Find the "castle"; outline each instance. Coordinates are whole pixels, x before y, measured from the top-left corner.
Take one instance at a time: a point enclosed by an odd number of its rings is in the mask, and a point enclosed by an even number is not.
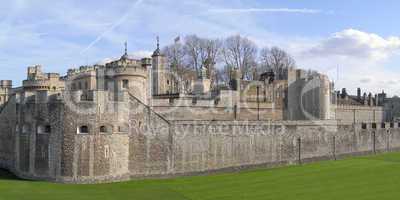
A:
[[[261,74],[256,81],[242,80],[240,69],[232,69],[229,83],[225,85],[212,85],[205,68],[199,73],[189,70],[178,76],[170,71],[158,45],[151,58],[133,59],[128,56],[126,48],[121,58],[103,65],[83,66],[78,69],[70,69],[64,77],[54,73],[44,73],[40,65],[28,67],[27,76],[20,87],[12,87],[12,81],[6,80],[0,81],[0,166],[9,169],[22,178],[74,183],[91,183],[127,180],[135,178],[169,176],[210,172],[218,170],[244,168],[249,166],[290,164],[322,159],[333,159],[342,156],[400,149],[400,123],[395,122],[399,115],[399,98],[387,98],[384,92],[379,94],[363,93],[358,89],[357,95],[349,95],[345,90],[335,92],[333,83],[324,74],[291,68],[277,72],[269,71]]]

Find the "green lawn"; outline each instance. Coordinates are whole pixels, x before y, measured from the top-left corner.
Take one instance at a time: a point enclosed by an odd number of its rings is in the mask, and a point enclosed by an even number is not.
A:
[[[207,176],[187,177],[173,179],[132,181],[120,183],[92,185],[70,185],[18,180],[4,171],[0,171],[0,200],[55,200],[59,199],[72,200],[154,199],[159,200],[200,199],[226,200],[241,199],[280,199],[309,200],[313,199],[320,200],[369,199],[373,200],[392,199],[400,199],[400,153],[391,153],[383,155],[355,158],[337,161],[328,161],[300,166],[295,166],[272,169],[263,169],[247,171],[236,173],[224,173]]]

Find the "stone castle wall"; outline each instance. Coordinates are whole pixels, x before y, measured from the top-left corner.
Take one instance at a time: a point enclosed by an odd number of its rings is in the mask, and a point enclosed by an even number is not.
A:
[[[81,101],[79,93],[65,94],[61,97],[42,93],[16,98],[8,103],[4,110],[0,113],[0,165],[11,170],[19,176],[24,178],[48,180],[57,182],[90,183],[118,181],[136,178],[173,176],[185,174],[207,173],[213,171],[263,165],[281,165],[325,159],[333,159],[346,155],[353,155],[400,149],[400,131],[399,124],[387,124],[384,129],[378,126],[374,129],[370,123],[365,128],[361,124],[341,123],[334,121],[240,121],[225,120],[168,121],[137,99],[127,93],[117,94],[116,98],[106,92],[98,91],[93,94],[93,101]],[[43,132],[40,127],[51,127]],[[81,129],[84,125],[88,129]]]
[[[332,111],[335,119],[339,121],[351,123],[369,123],[376,122],[380,123],[381,122],[388,121],[387,119],[386,121],[385,111],[383,107],[367,106],[362,106],[340,105],[336,105],[334,111]]]

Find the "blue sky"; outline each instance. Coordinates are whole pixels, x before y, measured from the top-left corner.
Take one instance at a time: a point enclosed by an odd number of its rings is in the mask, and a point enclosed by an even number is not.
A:
[[[267,46],[280,46],[293,55],[299,67],[315,69],[327,74],[336,82],[337,88],[348,87],[353,93],[358,86],[373,92],[379,92],[383,88],[391,94],[400,94],[400,67],[400,27],[398,23],[400,2],[395,0],[377,1],[354,0],[342,1],[293,1],[230,0],[204,1],[198,0],[172,1],[158,0],[82,1],[19,0],[11,1],[2,0],[0,4],[0,79],[13,79],[18,86],[26,75],[26,67],[35,64],[42,64],[46,72],[57,72],[65,75],[68,68],[77,67],[88,63],[92,64],[112,58],[118,57],[122,54],[124,40],[129,42],[129,53],[138,56],[145,56],[155,48],[155,36],[160,35],[162,44],[170,43],[178,35],[196,34],[205,37],[223,37],[238,33],[254,40],[260,48]]]

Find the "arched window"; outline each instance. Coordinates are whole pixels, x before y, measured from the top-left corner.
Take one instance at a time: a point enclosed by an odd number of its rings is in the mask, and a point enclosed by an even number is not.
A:
[[[127,89],[129,88],[129,81],[127,80],[123,80],[122,83],[122,88]]]
[[[82,126],[78,127],[77,133],[80,134],[88,134],[89,133],[89,129],[88,126]]]
[[[99,130],[100,128],[100,133],[108,133],[109,131],[108,127],[106,126],[100,126]]]

